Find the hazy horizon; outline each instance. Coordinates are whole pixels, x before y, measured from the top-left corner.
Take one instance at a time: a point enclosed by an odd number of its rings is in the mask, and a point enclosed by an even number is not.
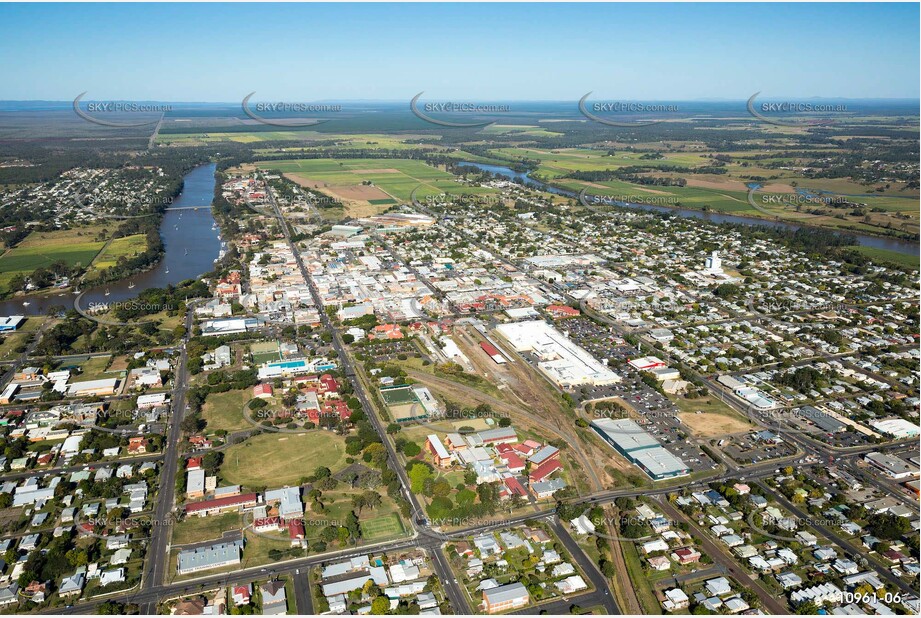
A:
[[[69,101],[85,90],[93,100],[234,103],[253,90],[267,101],[402,101],[423,90],[430,100],[569,101],[591,91],[597,99],[631,101],[739,101],[760,90],[764,98],[916,99],[919,91],[918,5],[893,3],[715,4],[384,4],[145,4],[4,4],[0,10],[0,50],[6,62],[0,99],[10,101]]]

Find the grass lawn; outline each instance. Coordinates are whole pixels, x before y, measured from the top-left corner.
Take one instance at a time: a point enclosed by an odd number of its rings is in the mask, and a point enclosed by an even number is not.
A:
[[[105,356],[91,357],[77,364],[82,369],[82,373],[73,377],[72,381],[85,381],[108,378],[114,375],[106,372],[112,358],[109,354]],[[73,364],[65,361],[65,365]]]
[[[117,265],[118,258],[125,257],[129,258],[136,256],[146,250],[146,236],[143,234],[136,234],[115,239],[110,242],[97,256],[92,265],[91,271],[99,271]]]
[[[352,489],[344,485],[339,485],[346,488],[323,492],[322,500],[326,512],[319,513],[312,510],[311,506],[307,505],[304,517],[306,537],[312,540],[318,538],[322,529],[329,525],[338,527],[344,525],[347,514],[355,510],[351,498],[368,491],[360,488]],[[373,510],[365,508],[358,514],[364,540],[373,541],[400,536],[405,530],[399,515],[398,507],[386,493],[381,492],[381,506]]]
[[[243,409],[244,404],[252,397],[251,390],[232,390],[221,393],[215,393],[208,395],[202,408],[202,417],[207,423],[207,432],[213,432],[221,429],[231,432],[251,428],[252,424],[244,418]]]
[[[642,606],[645,614],[661,614],[661,607],[643,570],[641,559],[638,553],[635,545],[631,542],[621,542],[620,544],[629,576],[634,589],[636,590],[638,600]]]
[[[344,466],[345,454],[345,439],[330,431],[317,430],[299,434],[289,434],[267,433],[254,436],[225,450],[220,475],[226,484],[239,484],[250,488],[264,486],[275,487],[297,484],[300,479],[311,474],[318,466],[325,466],[335,473]]]
[[[268,555],[271,550],[276,549],[282,551],[291,550],[290,540],[286,538],[277,541],[251,532],[247,530],[244,534],[245,538],[245,546],[243,552],[243,560],[241,565],[237,568],[241,569],[268,564],[273,562]],[[293,603],[293,598],[288,600]],[[292,559],[290,556],[284,559]]]
[[[360,525],[363,538],[368,541],[375,541],[400,536],[404,531],[403,525],[399,516],[395,512],[391,514],[367,519],[362,518]]]
[[[175,546],[220,539],[224,531],[238,530],[242,527],[241,515],[238,511],[219,515],[204,517],[189,517],[175,524],[172,535],[171,545]]]

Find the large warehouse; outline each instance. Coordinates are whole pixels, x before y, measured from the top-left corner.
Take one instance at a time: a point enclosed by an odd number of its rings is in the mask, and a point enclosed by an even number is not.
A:
[[[690,471],[689,467],[680,459],[661,446],[659,442],[631,419],[599,419],[591,423],[594,430],[607,442],[632,463],[642,469],[654,480],[659,480],[688,475]]]
[[[601,386],[620,382],[621,378],[607,367],[548,323],[540,320],[534,320],[500,325],[496,329],[513,347],[518,352],[532,352],[538,359],[538,368],[553,382],[561,388],[570,388],[586,385]]]

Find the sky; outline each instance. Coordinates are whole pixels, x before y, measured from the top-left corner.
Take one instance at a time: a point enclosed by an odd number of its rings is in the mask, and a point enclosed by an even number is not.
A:
[[[466,101],[537,100],[570,101],[592,90],[592,99],[679,101],[714,99],[742,100],[759,90],[767,97],[919,98],[919,7],[918,3],[686,4],[207,4],[0,4],[0,100],[70,100],[87,90],[87,100],[131,100],[236,102],[256,90],[255,100],[289,101],[346,100],[407,100],[422,90],[431,99]]]

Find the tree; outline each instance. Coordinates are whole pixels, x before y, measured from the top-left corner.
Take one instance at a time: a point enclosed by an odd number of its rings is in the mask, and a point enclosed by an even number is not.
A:
[[[409,471],[409,476],[411,484],[411,488],[412,492],[418,494],[422,492],[425,480],[432,477],[432,471],[428,466],[416,464]]]
[[[106,601],[98,606],[97,611],[100,615],[123,615],[125,607],[122,603],[110,600],[111,601]]]
[[[249,402],[248,406],[250,410],[257,411],[267,407],[267,403],[264,399],[258,398],[254,398]]]
[[[387,613],[390,607],[390,602],[388,598],[384,596],[379,596],[374,599],[371,605],[370,613],[374,615],[383,615]]]
[[[896,540],[907,534],[911,527],[911,525],[908,519],[888,512],[873,514],[868,521],[868,528],[873,535],[883,540]]]

